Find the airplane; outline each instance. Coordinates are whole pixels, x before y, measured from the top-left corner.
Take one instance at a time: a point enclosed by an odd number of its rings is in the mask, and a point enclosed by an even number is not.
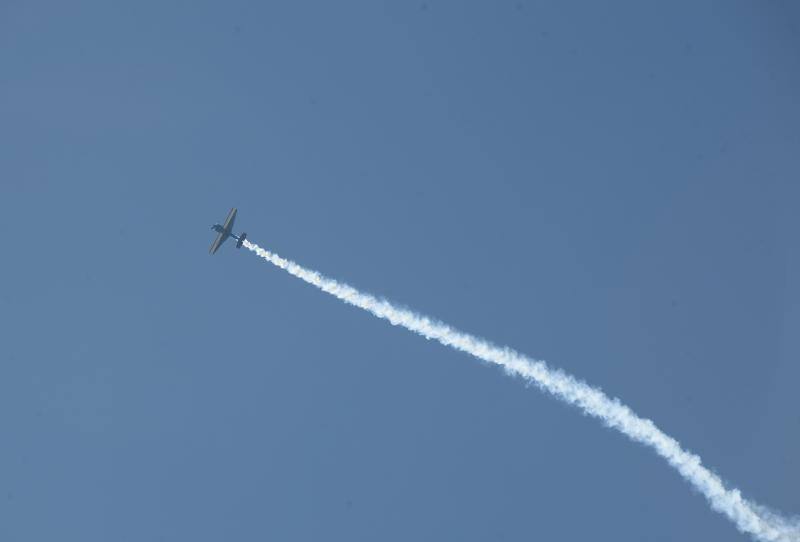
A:
[[[227,238],[231,237],[237,240],[236,247],[237,249],[242,247],[247,235],[246,233],[242,233],[238,236],[233,233],[232,231],[237,212],[237,208],[232,208],[229,213],[223,225],[215,224],[210,228],[219,233],[210,247],[209,253],[214,254],[224,242]]]

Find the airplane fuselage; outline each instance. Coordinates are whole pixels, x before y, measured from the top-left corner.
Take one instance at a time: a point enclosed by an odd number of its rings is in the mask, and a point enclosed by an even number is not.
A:
[[[246,233],[243,233],[237,236],[232,232],[234,222],[236,215],[236,209],[232,208],[224,225],[218,223],[213,225],[211,228],[219,234],[212,244],[209,250],[210,254],[214,254],[222,243],[229,237],[236,239],[236,248],[242,248],[246,238]]]

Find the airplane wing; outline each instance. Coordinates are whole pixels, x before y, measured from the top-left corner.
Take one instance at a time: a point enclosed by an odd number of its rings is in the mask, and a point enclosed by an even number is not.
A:
[[[232,208],[223,225],[224,231],[229,234],[233,232],[233,227],[237,212],[236,207]]]
[[[228,235],[224,232],[220,232],[211,245],[209,251],[210,254],[214,254],[225,240],[227,239]]]

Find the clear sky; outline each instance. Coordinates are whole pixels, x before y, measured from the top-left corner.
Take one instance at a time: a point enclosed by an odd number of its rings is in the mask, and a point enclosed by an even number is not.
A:
[[[654,454],[503,373],[346,306],[229,244],[210,258],[211,226],[237,205],[238,225],[254,242],[324,273],[560,367],[619,398],[671,434],[746,495],[786,513],[800,513],[800,250],[798,246],[800,187],[800,9],[795,2],[363,2],[47,2],[8,0],[0,3],[0,224],[6,235],[0,277],[0,535],[3,541],[310,541],[747,540]]]

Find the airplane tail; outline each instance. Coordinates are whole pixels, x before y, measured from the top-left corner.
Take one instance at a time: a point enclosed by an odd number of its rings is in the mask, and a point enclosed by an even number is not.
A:
[[[243,232],[239,237],[237,241],[236,246],[237,249],[242,247],[244,241],[246,240],[247,234]]]

